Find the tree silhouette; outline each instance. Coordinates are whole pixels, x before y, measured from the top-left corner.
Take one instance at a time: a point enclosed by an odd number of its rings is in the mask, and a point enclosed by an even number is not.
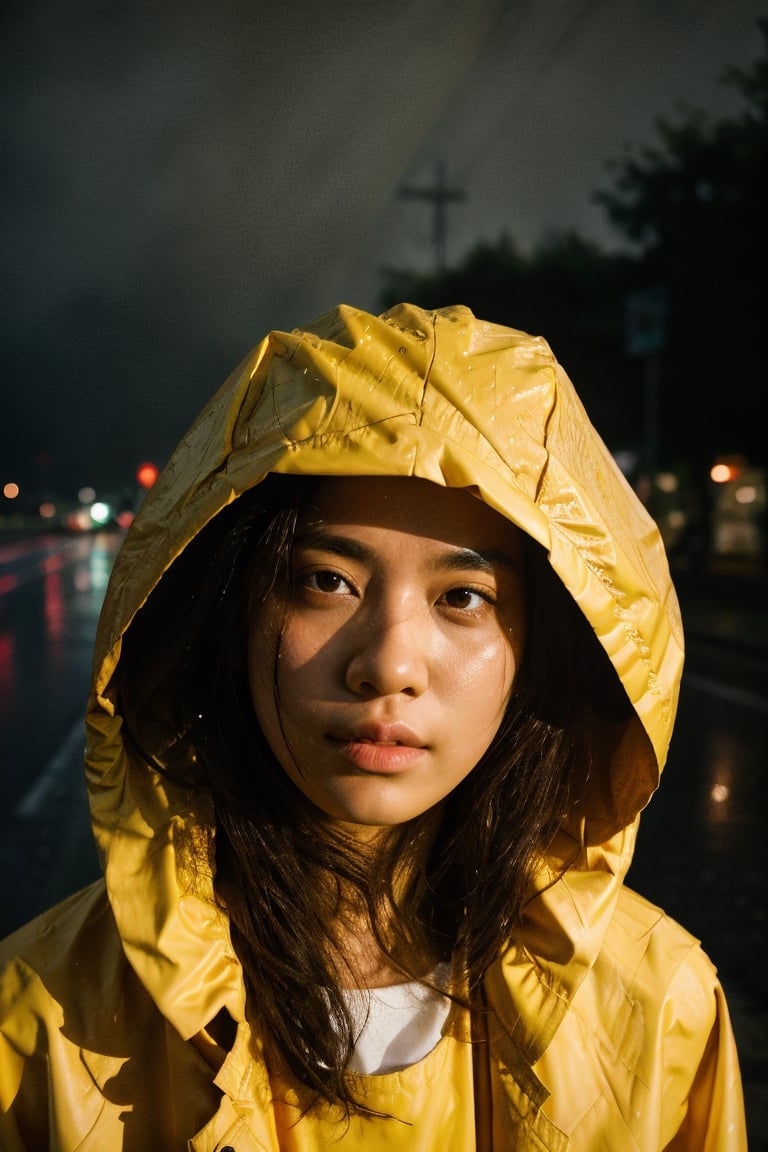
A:
[[[603,206],[612,222],[643,249],[642,265],[645,281],[664,285],[668,302],[667,343],[661,358],[659,379],[661,452],[668,461],[680,457],[683,447],[691,477],[696,479],[706,538],[710,491],[707,474],[718,456],[741,456],[764,469],[768,463],[763,400],[764,357],[761,349],[765,309],[761,282],[768,255],[765,208],[768,203],[768,17],[758,21],[766,49],[750,71],[732,68],[722,80],[738,88],[745,104],[738,115],[713,124],[699,111],[689,110],[677,124],[661,119],[657,124],[660,145],[614,164],[615,188],[595,193],[595,200]]]
[[[576,382],[599,431],[614,451],[624,447],[647,457],[648,426],[644,414],[649,377],[647,359],[630,356],[625,329],[628,299],[638,293],[659,290],[666,303],[663,347],[654,362],[653,464],[672,470],[691,487],[691,520],[699,526],[686,545],[702,552],[691,561],[706,566],[710,537],[711,467],[718,457],[737,455],[768,471],[768,439],[762,401],[765,371],[761,340],[765,324],[762,280],[768,261],[765,215],[768,202],[768,16],[757,21],[766,49],[750,70],[732,68],[721,80],[738,88],[744,105],[736,115],[714,123],[700,110],[684,109],[679,120],[657,120],[658,144],[609,162],[614,186],[594,192],[594,199],[632,246],[630,255],[608,254],[572,233],[548,236],[528,258],[521,255],[509,235],[477,245],[458,267],[433,276],[388,270],[382,294],[383,307],[403,298],[428,308],[463,302],[485,319],[544,333]]]

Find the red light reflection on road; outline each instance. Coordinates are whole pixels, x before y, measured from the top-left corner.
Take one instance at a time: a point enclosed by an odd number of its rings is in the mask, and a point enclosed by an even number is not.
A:
[[[56,642],[61,640],[64,630],[64,603],[61,584],[61,577],[56,570],[47,572],[45,579],[45,598],[44,607],[47,632],[49,639]],[[50,566],[46,562],[46,567]]]
[[[0,595],[8,593],[17,587],[18,583],[16,576],[9,574],[0,575]]]
[[[13,636],[8,633],[0,633],[0,714],[4,719],[10,715],[15,705],[15,694],[16,683],[14,658],[15,654]]]

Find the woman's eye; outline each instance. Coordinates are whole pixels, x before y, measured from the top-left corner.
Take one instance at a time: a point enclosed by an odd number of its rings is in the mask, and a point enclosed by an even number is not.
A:
[[[326,594],[346,593],[350,591],[349,583],[338,573],[330,570],[318,570],[305,575],[303,582],[308,589]]]
[[[477,610],[486,605],[493,602],[490,593],[478,590],[470,587],[460,587],[449,590],[444,596],[444,600],[450,608],[468,611]]]

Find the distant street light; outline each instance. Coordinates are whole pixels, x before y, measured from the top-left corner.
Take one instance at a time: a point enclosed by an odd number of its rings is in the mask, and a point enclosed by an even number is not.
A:
[[[138,468],[136,474],[136,478],[139,485],[146,489],[151,488],[157,479],[159,474],[159,468],[154,464],[150,462],[144,462]]]

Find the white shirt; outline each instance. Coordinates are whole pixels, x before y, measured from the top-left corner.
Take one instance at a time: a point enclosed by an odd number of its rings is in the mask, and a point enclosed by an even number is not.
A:
[[[356,1030],[355,1048],[349,1064],[350,1071],[366,1074],[383,1074],[407,1067],[421,1060],[439,1041],[451,1002],[446,996],[416,981],[369,990],[344,989],[343,993]],[[437,967],[431,977],[439,986],[449,974],[450,965],[444,964]]]

